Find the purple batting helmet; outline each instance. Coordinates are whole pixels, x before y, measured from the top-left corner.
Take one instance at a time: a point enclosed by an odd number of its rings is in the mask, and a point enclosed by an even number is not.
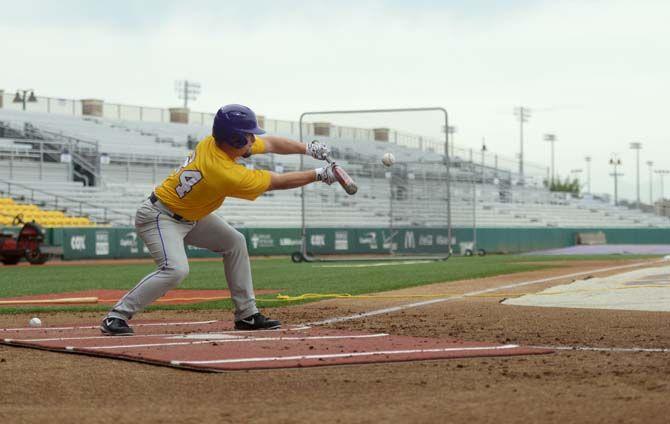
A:
[[[215,139],[220,142],[224,142],[236,148],[243,147],[246,143],[245,134],[252,134],[260,135],[266,132],[258,126],[256,115],[251,109],[245,106],[236,104],[231,104],[221,107],[217,112],[213,124],[212,134]]]

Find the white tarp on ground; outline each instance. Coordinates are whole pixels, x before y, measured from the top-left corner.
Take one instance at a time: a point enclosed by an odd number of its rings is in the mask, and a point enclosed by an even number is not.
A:
[[[608,277],[579,280],[572,283],[553,287],[538,293],[505,300],[504,304],[513,305],[576,308],[612,309],[650,311],[670,311],[670,265],[633,271]]]

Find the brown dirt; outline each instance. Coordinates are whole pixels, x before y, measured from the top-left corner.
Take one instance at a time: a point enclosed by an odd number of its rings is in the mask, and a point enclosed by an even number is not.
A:
[[[196,373],[134,363],[0,346],[0,422],[183,422],[266,422],[281,423],[304,422],[495,422],[499,424],[518,422],[587,422],[666,423],[670,397],[670,353],[614,353],[563,351],[550,355],[504,358],[469,359],[213,374]],[[383,330],[394,334],[439,337],[455,337],[468,340],[550,345],[581,345],[611,347],[670,347],[670,313],[522,307],[499,304],[502,297],[477,297],[442,303],[422,308],[337,324],[341,328]],[[415,301],[411,299],[353,299],[324,301],[297,307],[265,310],[288,323],[298,323]],[[520,281],[620,264],[609,261],[566,263],[567,268],[529,272],[515,275],[427,286],[395,292],[409,294],[468,292]],[[193,313],[181,311],[146,313],[143,319],[193,319],[230,318],[214,311]],[[100,318],[96,314],[59,314],[42,316],[47,324],[90,323]],[[29,316],[0,316],[1,327],[24,325]],[[565,280],[516,289],[517,294],[538,290]]]

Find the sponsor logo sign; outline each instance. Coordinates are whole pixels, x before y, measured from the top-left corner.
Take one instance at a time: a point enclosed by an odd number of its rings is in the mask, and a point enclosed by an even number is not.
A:
[[[416,248],[416,241],[415,236],[413,231],[407,231],[405,232],[404,243],[404,248],[407,249],[412,249]]]
[[[266,248],[275,246],[274,240],[271,234],[257,233],[253,233],[250,238],[251,244],[254,249],[261,248]]]
[[[447,246],[449,243],[449,238],[446,236],[441,235],[437,235],[435,238],[435,244],[439,246]],[[452,239],[455,243],[455,238],[453,238]]]
[[[427,234],[425,235],[421,235],[419,236],[418,245],[421,246],[433,246],[433,235],[431,234]]]
[[[358,243],[362,245],[368,245],[370,249],[378,249],[377,236],[376,232],[369,232],[359,237]]]
[[[326,238],[325,234],[312,234],[310,237],[310,244],[313,246],[318,247],[322,247],[326,246]]]
[[[109,232],[105,231],[98,231],[95,233],[96,239],[95,252],[96,256],[102,256],[109,255],[110,251],[109,238]]]
[[[86,238],[85,234],[80,236],[72,236],[70,239],[70,246],[72,250],[78,251],[82,251],[86,250]]]
[[[131,253],[139,253],[139,246],[137,238],[137,234],[134,232],[128,232],[124,236],[120,238],[119,242],[119,246],[129,248]]]
[[[286,237],[288,238],[280,238],[279,241],[279,245],[282,246],[301,246],[302,244],[302,240],[300,239],[294,239],[290,238]]]
[[[335,250],[347,250],[349,249],[348,240],[348,232],[346,231],[336,231],[335,234]]]

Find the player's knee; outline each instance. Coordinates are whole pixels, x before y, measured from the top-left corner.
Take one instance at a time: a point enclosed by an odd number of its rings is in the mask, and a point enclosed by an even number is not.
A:
[[[236,230],[232,245],[230,248],[232,250],[246,250],[247,245],[246,244],[246,240],[245,236],[241,233],[237,231]]]
[[[184,265],[180,265],[176,266],[171,269],[170,270],[170,274],[171,273],[175,282],[174,285],[175,286],[185,279],[188,276],[189,272],[189,268],[188,264]]]

